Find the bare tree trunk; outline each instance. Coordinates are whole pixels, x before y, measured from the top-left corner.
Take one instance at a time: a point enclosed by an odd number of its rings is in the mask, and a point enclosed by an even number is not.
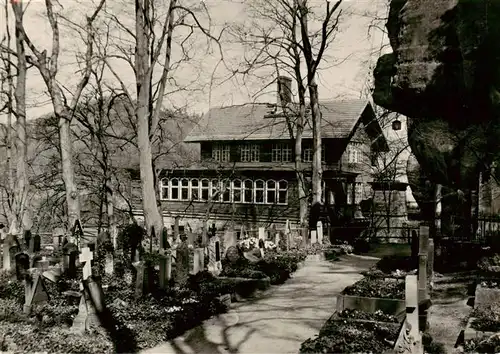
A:
[[[137,105],[136,109],[137,127],[137,143],[139,151],[140,163],[140,174],[142,194],[142,200],[144,217],[147,235],[151,234],[152,226],[158,238],[161,234],[163,226],[163,221],[158,209],[156,198],[155,180],[152,161],[152,149],[150,137],[150,131],[149,120],[152,112],[149,110],[151,97],[150,87],[152,72],[150,69],[150,57],[149,48],[150,30],[147,22],[149,18],[150,8],[149,0],[140,1],[136,0],[136,49],[135,60],[137,91]]]
[[[321,123],[321,114],[318,101],[318,89],[314,76],[310,81],[309,86],[309,90],[311,111],[313,131],[313,151],[312,174],[312,204],[314,205],[318,203],[322,205],[322,158]]]
[[[70,120],[64,116],[65,109],[56,102],[58,100],[53,100],[56,114],[59,118],[58,125],[59,129],[60,147],[62,170],[62,176],[65,187],[66,195],[68,229],[69,229],[75,224],[76,220],[80,220],[80,210],[79,195],[75,179],[73,160],[73,151],[70,124]]]
[[[14,209],[13,218],[11,221],[11,226],[15,224],[19,228],[21,232],[24,226],[31,227],[28,225],[22,225],[29,185],[27,170],[27,145],[26,122],[26,88],[27,66],[26,57],[22,32],[23,10],[20,4],[12,2],[12,6],[15,16],[16,40],[17,68],[16,86],[15,90],[16,112],[16,180],[14,194]]]
[[[300,107],[299,116],[297,119],[297,126],[295,140],[295,163],[296,175],[298,186],[299,208],[300,224],[302,228],[307,224],[308,206],[308,202],[305,189],[305,185],[304,174],[302,168],[302,144],[303,128],[305,113],[305,105],[301,104]]]
[[[114,211],[115,204],[114,203],[114,198],[112,186],[109,176],[106,180],[106,197],[107,205],[108,227],[108,231],[110,234],[113,244],[115,250],[117,246],[117,228],[116,219]]]

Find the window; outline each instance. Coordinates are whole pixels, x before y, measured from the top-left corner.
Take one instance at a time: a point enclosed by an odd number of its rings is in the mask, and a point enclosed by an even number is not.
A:
[[[303,149],[303,162],[312,162],[313,156],[313,149],[310,147],[306,147],[308,148]]]
[[[167,178],[163,178],[160,183],[161,196],[161,200],[168,200],[169,198],[169,181]]]
[[[229,162],[230,160],[230,146],[226,144],[214,144],[212,148],[212,157],[215,161],[222,162]]]
[[[231,184],[229,180],[223,180],[221,185],[222,189],[221,188],[222,194],[222,201],[225,202],[231,202],[231,188],[230,190]]]
[[[242,192],[241,194],[242,188],[242,184],[241,180],[234,180],[232,183],[233,201],[233,202],[237,203],[241,203],[242,201]]]
[[[218,201],[221,199],[220,196],[220,184],[218,180],[217,179],[213,179],[211,182],[211,197],[212,201]]]
[[[255,203],[259,203],[260,204],[264,203],[264,181],[260,180],[256,180],[255,183]]]
[[[243,196],[244,198],[243,202],[246,203],[252,203],[253,201],[253,181],[249,180],[245,180],[243,186]]]
[[[303,150],[303,162],[312,162],[313,160],[313,151],[312,147],[308,147],[304,149]],[[321,161],[324,163],[326,160],[326,151],[322,146],[321,157]]]
[[[191,179],[191,184],[190,188],[191,192],[191,200],[195,201],[199,200],[199,180],[197,179]]]
[[[260,158],[260,146],[256,144],[245,144],[240,147],[240,156],[241,162],[259,162]]]
[[[189,180],[187,179],[182,179],[181,182],[181,200],[189,200]]]
[[[179,200],[179,183],[178,179],[173,179],[171,180],[170,181],[170,191],[171,195],[170,196],[171,200]]]
[[[356,148],[352,148],[352,147],[348,149],[348,163],[358,163],[358,151]]]
[[[272,204],[276,203],[276,182],[273,180],[268,180],[266,183],[266,203],[268,204]]]
[[[278,204],[287,204],[287,193],[288,185],[287,181],[283,180],[282,180],[278,182]]]
[[[364,193],[363,186],[364,185],[360,182],[356,182],[355,191],[355,204],[358,205],[362,201]]]
[[[282,143],[278,143],[280,144],[273,144],[272,151],[272,162],[288,162],[292,161],[292,149],[290,144]]]
[[[208,179],[204,179],[202,180],[201,181],[201,200],[206,201],[210,200],[209,199],[209,197],[210,183]]]

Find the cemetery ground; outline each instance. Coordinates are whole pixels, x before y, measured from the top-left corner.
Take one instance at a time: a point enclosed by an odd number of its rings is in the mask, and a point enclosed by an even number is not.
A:
[[[93,244],[75,245],[71,236],[64,244],[55,238],[52,245],[41,245],[40,238],[25,235],[22,240],[10,234],[4,241],[0,277],[0,350],[13,352],[88,353],[136,352],[149,353],[338,353],[372,352],[421,354],[426,353],[498,352],[500,325],[500,256],[490,249],[479,252],[482,258],[466,271],[435,273],[434,268],[434,247],[426,226],[421,226],[417,253],[408,245],[374,245],[368,253],[353,256],[350,245],[325,245],[318,243],[306,246],[282,233],[277,233],[273,243],[261,229],[258,238],[237,239],[233,231],[212,232],[204,248],[192,234],[164,235],[172,249],[156,250],[136,225],[122,230],[115,250],[107,233],[100,234]]]

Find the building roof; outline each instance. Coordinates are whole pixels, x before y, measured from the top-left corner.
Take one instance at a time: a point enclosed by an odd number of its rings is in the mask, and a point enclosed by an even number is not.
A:
[[[275,106],[269,104],[252,103],[248,104],[210,109],[183,141],[188,142],[194,142],[223,140],[255,140],[290,139],[289,130],[283,115],[270,116]],[[365,99],[351,99],[325,102],[320,102],[320,107],[322,114],[322,123],[321,129],[323,138],[348,138],[367,107],[373,114],[373,109],[369,101]],[[312,127],[308,124],[304,129],[303,138],[312,138]]]

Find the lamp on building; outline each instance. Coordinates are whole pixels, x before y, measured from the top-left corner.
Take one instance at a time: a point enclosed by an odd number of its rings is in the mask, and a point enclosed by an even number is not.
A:
[[[394,131],[398,131],[401,130],[401,121],[397,119],[392,122],[392,128]]]

